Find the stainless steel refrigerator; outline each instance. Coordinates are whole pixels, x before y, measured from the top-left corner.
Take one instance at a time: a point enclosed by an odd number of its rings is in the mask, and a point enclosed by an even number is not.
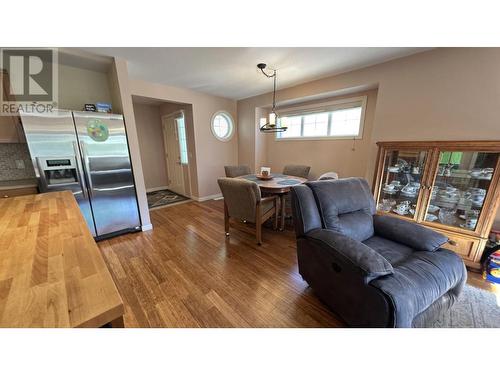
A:
[[[50,113],[39,114],[21,113],[22,123],[39,186],[40,192],[70,190],[75,197],[91,232],[97,240],[122,233],[141,229],[135,188],[123,116],[90,112],[77,112],[58,110]]]

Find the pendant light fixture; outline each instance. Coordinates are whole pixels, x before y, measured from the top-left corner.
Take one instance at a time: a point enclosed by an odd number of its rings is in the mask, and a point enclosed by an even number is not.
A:
[[[268,78],[273,78],[273,99],[271,112],[268,115],[267,122],[266,122],[260,126],[260,131],[264,133],[272,133],[283,132],[287,130],[287,127],[282,126],[278,125],[278,116],[276,112],[276,69],[273,70],[273,74],[269,74],[265,72],[266,66],[268,66],[264,63],[258,63],[257,68]]]

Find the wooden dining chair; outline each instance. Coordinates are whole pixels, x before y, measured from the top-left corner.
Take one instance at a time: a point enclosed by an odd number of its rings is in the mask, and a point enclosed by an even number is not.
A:
[[[224,212],[225,234],[229,237],[229,224],[230,218],[234,218],[248,222],[255,223],[256,227],[256,237],[258,245],[262,245],[262,224],[274,215],[273,229],[277,230],[278,220],[277,207],[278,197],[274,195],[272,196],[262,197],[259,186],[255,182],[242,179],[228,178],[219,178],[218,183],[224,199]]]
[[[311,167],[310,166],[300,165],[285,165],[283,172],[284,175],[296,176],[297,177],[308,178]]]
[[[252,173],[250,167],[246,165],[238,165],[234,166],[224,166],[226,178],[227,177],[237,177],[245,175],[248,175]]]
[[[303,165],[285,165],[283,172],[284,175],[296,176],[297,177],[308,178],[311,167]],[[287,194],[284,199],[285,203],[285,209],[286,215],[285,215],[287,219],[292,219],[292,210],[290,194]]]

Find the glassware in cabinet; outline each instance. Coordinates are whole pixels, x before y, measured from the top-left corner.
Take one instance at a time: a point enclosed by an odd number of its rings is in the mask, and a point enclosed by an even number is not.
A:
[[[397,150],[386,150],[384,155],[383,166],[380,190],[377,203],[377,209],[383,212],[396,214],[397,215],[416,219],[417,204],[420,193],[425,164],[428,156],[428,151],[424,150],[412,150],[401,149]]]
[[[500,153],[496,152],[466,151],[447,151],[441,150],[439,156],[437,170],[430,197],[430,202],[427,209],[425,221],[429,222],[433,221],[447,226],[460,228],[475,232],[485,199],[492,187],[491,182]]]

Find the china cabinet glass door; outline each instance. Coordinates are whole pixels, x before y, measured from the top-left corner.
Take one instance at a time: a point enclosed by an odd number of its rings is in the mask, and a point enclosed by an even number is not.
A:
[[[483,205],[491,187],[491,182],[499,156],[498,152],[450,151],[440,151],[435,179],[430,196],[430,200],[424,221],[460,228],[475,232]]]
[[[385,153],[383,169],[377,208],[380,211],[394,214],[400,216],[412,218],[416,220],[417,206],[421,191],[421,184],[424,173],[424,168],[426,160],[428,156],[428,151],[424,150],[386,150]]]

